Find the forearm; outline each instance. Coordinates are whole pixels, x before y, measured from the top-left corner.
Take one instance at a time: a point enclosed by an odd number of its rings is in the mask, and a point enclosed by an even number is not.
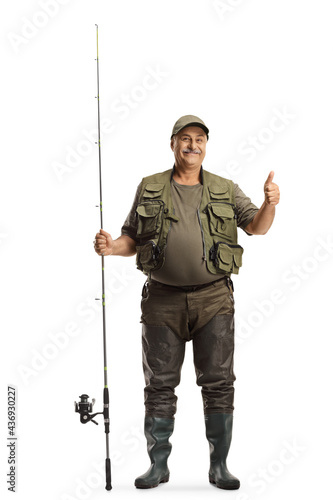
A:
[[[263,235],[267,233],[273,222],[275,215],[275,206],[268,204],[265,200],[256,214],[252,221],[248,225],[245,229],[248,233],[256,235]]]
[[[113,240],[113,246],[112,250],[111,255],[124,256],[131,256],[136,254],[136,244],[134,240],[128,236],[126,235],[121,235],[120,237],[115,240]]]

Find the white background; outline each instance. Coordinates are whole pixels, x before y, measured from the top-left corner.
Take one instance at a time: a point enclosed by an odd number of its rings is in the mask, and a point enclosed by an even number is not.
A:
[[[332,13],[330,1],[288,0],[185,0],[67,1],[20,1],[1,3],[1,203],[0,226],[1,297],[1,360],[0,481],[1,495],[7,492],[7,384],[15,384],[18,391],[18,465],[17,498],[65,500],[113,497],[198,498],[226,497],[239,500],[329,497],[332,447],[331,370],[333,229],[331,213],[332,151]],[[103,386],[102,319],[95,297],[100,295],[100,260],[93,251],[93,238],[99,227],[98,149],[86,137],[92,137],[97,126],[95,22],[99,24],[101,116],[110,124],[102,139],[104,228],[117,238],[142,176],[172,168],[173,158],[168,142],[173,124],[182,114],[198,114],[211,130],[204,168],[233,179],[259,207],[263,200],[263,185],[271,169],[282,193],[273,226],[267,235],[250,237],[240,231],[240,244],[245,247],[243,268],[234,279],[237,328],[234,433],[228,462],[231,472],[241,479],[241,490],[230,492],[219,491],[208,483],[209,460],[200,391],[196,385],[192,357],[192,345],[188,343],[181,383],[177,391],[179,399],[170,465],[170,482],[146,493],[134,488],[134,479],[149,467],[143,435],[143,377],[141,363],[140,293],[145,278],[135,267],[135,258],[106,258],[108,356],[111,412],[112,493],[104,491],[105,438],[103,424],[82,426],[72,404],[84,392],[97,399],[95,411],[101,411]],[[245,154],[246,143],[256,138],[258,147]],[[277,112],[285,115],[284,121],[271,121]],[[268,131],[273,123],[281,130]]]

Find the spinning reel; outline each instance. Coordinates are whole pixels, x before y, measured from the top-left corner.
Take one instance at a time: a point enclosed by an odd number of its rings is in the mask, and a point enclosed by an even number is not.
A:
[[[100,412],[92,413],[94,404],[95,404],[95,400],[94,397],[90,403],[89,401],[89,397],[87,394],[83,394],[80,396],[80,400],[77,404],[76,400],[74,403],[75,408],[75,412],[78,412],[80,415],[80,419],[81,423],[85,424],[91,421],[92,422],[97,425],[99,423],[94,420],[93,420],[96,415],[100,414],[104,414],[104,412]]]

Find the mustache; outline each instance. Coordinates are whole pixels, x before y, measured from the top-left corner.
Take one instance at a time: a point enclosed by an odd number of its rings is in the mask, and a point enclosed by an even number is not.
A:
[[[188,153],[201,154],[201,151],[198,149],[193,149],[193,150],[189,148],[186,148],[181,151],[184,153]]]

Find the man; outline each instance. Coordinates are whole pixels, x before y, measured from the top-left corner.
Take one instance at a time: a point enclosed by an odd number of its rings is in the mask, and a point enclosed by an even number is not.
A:
[[[209,173],[202,168],[209,132],[204,122],[196,116],[187,115],[180,118],[174,125],[171,137],[171,146],[175,159],[173,169],[144,178],[138,187],[132,208],[122,228],[122,235],[114,241],[104,229],[96,234],[95,249],[98,254],[130,256],[136,254],[137,267],[148,276],[142,292],[141,309],[143,360],[145,383],[145,432],[151,465],[147,472],[135,480],[136,488],[151,488],[169,480],[167,461],[171,451],[170,437],[173,432],[177,398],[175,388],[179,383],[186,342],[192,340],[197,383],[201,387],[207,439],[210,447],[209,481],[221,489],[238,489],[241,482],[227,470],[226,460],[231,443],[235,376],[233,370],[234,336],[234,310],[233,285],[230,275],[238,272],[242,262],[243,249],[237,242],[237,225],[248,234],[265,234],[273,222],[276,205],[279,201],[279,187],[272,182],[274,172],[270,172],[264,186],[265,199],[259,210],[233,181]]]

